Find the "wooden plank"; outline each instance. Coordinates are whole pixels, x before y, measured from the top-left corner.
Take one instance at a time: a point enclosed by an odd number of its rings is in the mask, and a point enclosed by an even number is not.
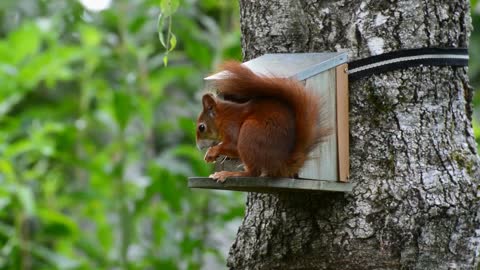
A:
[[[336,67],[336,71],[337,99],[336,97],[337,103],[337,139],[338,143],[337,147],[338,155],[338,180],[342,182],[348,182],[349,174],[349,104],[348,83],[347,64],[343,64]]]
[[[209,189],[228,190],[268,193],[286,191],[320,192],[324,191],[333,192],[352,192],[352,184],[332,181],[305,179],[279,178],[255,177],[237,177],[229,178],[223,183],[219,183],[211,178],[201,177],[190,177],[188,180],[188,187],[193,188]]]
[[[337,139],[336,134],[333,134],[328,137],[326,141],[322,143],[313,150],[310,155],[310,159],[306,163],[299,174],[300,178],[319,179],[333,181],[337,181],[338,177],[337,152]],[[322,99],[320,105],[323,106],[322,111],[325,115],[321,115],[323,122],[334,130],[336,130],[336,72],[334,68],[310,78],[306,82],[306,89],[313,91]]]

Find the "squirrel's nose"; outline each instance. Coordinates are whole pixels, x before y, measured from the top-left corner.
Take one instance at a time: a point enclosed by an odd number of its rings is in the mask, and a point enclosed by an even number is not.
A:
[[[201,140],[197,140],[196,145],[199,150],[203,150],[207,149],[212,146],[218,143],[214,140],[208,139],[199,139]]]
[[[196,145],[199,150],[203,150],[208,148],[209,146],[209,144],[207,140],[197,140],[197,141]]]

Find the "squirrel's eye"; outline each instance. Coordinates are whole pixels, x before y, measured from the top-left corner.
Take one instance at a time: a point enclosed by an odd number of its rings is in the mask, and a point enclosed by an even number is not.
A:
[[[198,129],[200,132],[204,132],[206,127],[205,126],[204,124],[200,124],[198,127]]]

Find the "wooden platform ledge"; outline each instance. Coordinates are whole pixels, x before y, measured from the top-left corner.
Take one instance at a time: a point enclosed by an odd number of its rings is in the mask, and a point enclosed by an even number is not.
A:
[[[223,183],[218,183],[211,178],[201,177],[189,177],[188,182],[188,187],[193,188],[228,190],[269,193],[283,191],[292,191],[315,192],[323,191],[338,192],[352,192],[352,184],[341,182],[304,179],[280,178],[252,177],[241,177],[229,178]]]

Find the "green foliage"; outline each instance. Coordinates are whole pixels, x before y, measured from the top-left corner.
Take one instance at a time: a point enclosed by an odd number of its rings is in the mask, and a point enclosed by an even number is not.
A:
[[[240,58],[238,8],[233,4],[199,1],[149,0],[113,1],[112,6],[101,12],[91,12],[75,1],[41,0],[3,0],[0,4],[0,148],[0,269],[201,269],[211,257],[223,265],[225,254],[214,241],[217,234],[222,234],[225,224],[239,218],[243,213],[242,194],[199,191],[190,191],[186,186],[186,176],[208,175],[212,169],[203,162],[203,154],[194,147],[194,120],[199,109],[198,94],[202,87],[202,79],[222,58]]]
[[[472,22],[474,29],[471,36],[470,41],[470,46],[469,51],[470,55],[469,70],[470,80],[474,91],[473,106],[474,110],[473,121],[473,127],[475,136],[477,141],[477,146],[480,153],[480,91],[480,24],[480,2],[475,0],[471,0],[472,16]]]

